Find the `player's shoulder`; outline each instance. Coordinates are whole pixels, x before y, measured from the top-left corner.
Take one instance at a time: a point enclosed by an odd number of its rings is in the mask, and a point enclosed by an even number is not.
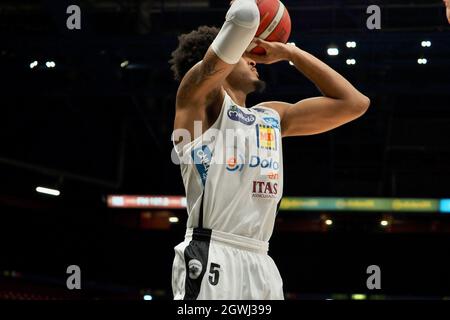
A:
[[[258,104],[251,108],[252,109],[258,112],[264,113],[268,113],[273,115],[277,115],[282,120],[285,110],[290,107],[290,104],[282,102],[276,101],[269,101],[267,102],[263,102]]]

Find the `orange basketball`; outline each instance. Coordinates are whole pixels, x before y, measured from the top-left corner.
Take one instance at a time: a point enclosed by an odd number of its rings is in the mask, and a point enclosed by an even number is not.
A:
[[[285,43],[288,41],[291,31],[291,21],[289,13],[287,9],[281,1],[277,0],[256,0],[260,13],[260,24],[255,37],[271,42],[280,42]],[[253,44],[249,48],[250,52],[254,54],[264,55],[266,50]]]

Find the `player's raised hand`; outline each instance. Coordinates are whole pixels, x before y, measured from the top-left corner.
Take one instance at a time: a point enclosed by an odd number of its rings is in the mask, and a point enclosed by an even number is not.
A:
[[[247,52],[245,55],[253,60],[257,63],[268,64],[272,64],[277,62],[289,60],[291,46],[280,42],[270,42],[262,40],[256,37],[253,41],[256,45],[262,48],[267,52],[263,55],[258,55]]]

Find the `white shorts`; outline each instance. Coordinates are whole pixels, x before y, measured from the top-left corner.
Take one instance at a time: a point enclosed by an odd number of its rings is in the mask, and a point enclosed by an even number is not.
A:
[[[268,254],[268,243],[244,237],[206,229],[188,229],[184,241],[175,247],[175,255],[172,272],[172,287],[175,300],[284,300],[282,279],[274,262]]]

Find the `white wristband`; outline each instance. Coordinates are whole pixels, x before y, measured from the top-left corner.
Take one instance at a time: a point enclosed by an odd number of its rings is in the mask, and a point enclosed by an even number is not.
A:
[[[255,0],[236,0],[229,9],[226,16],[226,20],[211,46],[212,50],[216,53],[218,57],[228,64],[236,64],[242,56],[250,44],[256,34],[260,21],[260,17],[259,10],[256,4]]]

